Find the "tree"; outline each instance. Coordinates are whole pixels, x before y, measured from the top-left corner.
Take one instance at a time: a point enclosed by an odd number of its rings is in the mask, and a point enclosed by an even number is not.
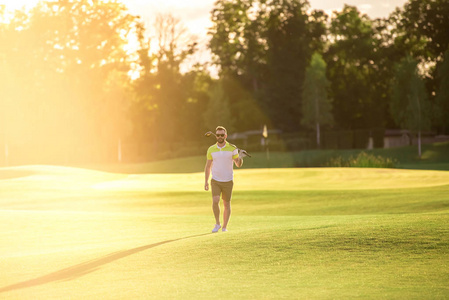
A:
[[[255,91],[259,89],[263,74],[262,68],[266,61],[266,52],[263,34],[265,30],[264,25],[264,21],[261,16],[262,10],[258,4],[263,1],[245,0],[234,1],[232,0],[219,0],[215,2],[214,8],[211,14],[213,25],[210,31],[211,38],[209,46],[214,56],[214,61],[220,68],[220,72],[222,75],[238,77],[244,86]]]
[[[414,56],[420,56],[420,58],[425,60],[430,59],[441,58],[449,45],[449,1],[445,0],[409,0],[404,6],[403,10],[400,13],[400,17],[398,21],[398,26],[402,29],[404,42],[409,43],[415,43],[420,42],[424,47],[415,48]]]
[[[169,151],[171,146],[176,142],[186,142],[196,134],[186,129],[190,126],[192,112],[202,113],[201,109],[205,107],[203,93],[197,93],[193,90],[197,87],[195,77],[203,78],[204,72],[193,70],[187,74],[182,74],[180,67],[183,62],[196,51],[197,44],[193,40],[180,20],[169,14],[157,16],[154,24],[158,48],[150,49],[150,40],[145,35],[145,29],[142,23],[138,25],[138,33],[140,48],[138,52],[139,56],[140,76],[133,84],[135,96],[135,101],[133,105],[133,112],[136,117],[136,129],[135,134],[141,141],[145,140],[158,145],[159,149],[166,147],[161,151]],[[178,132],[183,128],[187,130],[181,136]]]
[[[186,91],[187,100],[187,104],[183,113],[184,118],[183,121],[183,127],[188,133],[186,137],[188,141],[197,142],[203,139],[202,135],[197,133],[210,130],[204,123],[202,117],[206,110],[210,100],[210,90],[213,84],[213,80],[210,75],[205,66],[197,64],[188,72],[183,75],[183,87]]]
[[[221,125],[225,127],[229,132],[233,132],[235,129],[235,121],[232,114],[229,103],[229,99],[227,97],[224,92],[223,85],[221,81],[217,81],[212,87],[210,91],[210,99],[206,110],[203,116],[205,124],[209,130],[215,130],[216,126]]]
[[[436,114],[438,124],[443,128],[443,132],[449,129],[449,120],[447,116],[449,115],[449,48],[445,53],[443,62],[439,67],[437,71],[437,78],[439,81],[439,85],[436,96],[436,103],[435,116]]]
[[[329,38],[331,42],[328,50],[324,55],[327,66],[327,77],[331,83],[330,95],[334,102],[334,118],[340,128],[351,129],[370,128],[381,125],[384,121],[387,107],[380,101],[386,101],[385,97],[377,97],[379,67],[378,60],[383,56],[376,54],[379,43],[376,39],[372,22],[367,15],[360,14],[356,7],[345,5],[342,11],[337,13],[332,17]]]
[[[211,36],[210,48],[215,57],[215,63],[220,66],[220,76],[225,76],[233,81],[238,81],[241,87],[248,91],[252,96],[243,98],[253,101],[263,110],[263,114],[269,117],[273,126],[286,131],[292,131],[297,125],[297,119],[301,112],[301,88],[306,67],[314,50],[323,48],[322,38],[325,32],[325,13],[313,11],[309,13],[309,2],[305,0],[242,0],[238,1],[224,0],[218,0],[215,5],[212,15],[213,25],[210,32]],[[234,112],[239,109],[241,98],[230,97],[231,108]],[[261,124],[254,124],[254,127],[259,128]]]
[[[418,132],[418,154],[421,159],[421,131],[430,129],[430,105],[428,101],[427,92],[423,81],[419,75],[417,66],[418,64],[416,60],[409,56],[407,56],[394,66],[394,70],[395,76],[391,84],[392,94],[390,109],[392,115],[397,125],[410,130]]]
[[[265,95],[264,87],[266,83],[266,40],[264,36],[266,20],[263,16],[266,3],[259,5],[264,1],[243,0],[239,1],[219,0],[215,4],[212,14],[213,25],[210,32],[211,38],[209,46],[213,55],[214,62],[220,69],[220,76],[222,88],[227,98],[235,121],[236,130],[241,131],[250,130],[260,126],[259,124],[266,114],[262,109],[261,100]]]
[[[332,108],[332,104],[328,98],[327,91],[330,85],[330,84],[326,77],[326,64],[319,53],[314,53],[312,57],[310,65],[306,70],[306,71],[302,94],[303,99],[302,104],[302,112],[303,114],[301,124],[311,128],[315,128],[318,148],[320,146],[320,126],[333,124],[333,117],[331,112]]]
[[[311,30],[316,28],[311,21],[307,12],[310,4],[306,1],[288,0],[290,1],[272,0],[267,17],[266,34],[265,32],[267,47],[267,79],[265,83],[265,88],[266,94],[263,100],[264,108],[267,113],[274,121],[276,127],[285,131],[293,131],[298,124],[298,117],[302,115],[301,109],[302,105],[301,89],[304,79],[306,67],[314,50],[312,45],[316,45],[314,39],[319,39],[324,32],[316,32]]]
[[[429,98],[433,105],[437,107],[441,105],[442,98],[436,99],[435,95],[443,93],[440,88],[443,83],[439,82],[445,78],[441,75],[442,65],[445,61],[444,55],[448,48],[449,44],[449,1],[445,0],[411,0],[406,2],[403,8],[396,13],[397,17],[395,39],[395,43],[399,49],[404,49],[403,56],[409,54],[417,60],[419,64],[419,68],[424,76],[426,88]],[[440,122],[433,122],[432,129],[438,131],[444,131],[444,125]],[[436,111],[437,116],[440,112]]]

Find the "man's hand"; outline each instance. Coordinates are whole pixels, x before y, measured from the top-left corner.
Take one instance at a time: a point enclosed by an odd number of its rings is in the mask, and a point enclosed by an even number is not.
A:
[[[206,182],[204,187],[205,191],[208,191],[209,189],[209,184],[210,183]]]

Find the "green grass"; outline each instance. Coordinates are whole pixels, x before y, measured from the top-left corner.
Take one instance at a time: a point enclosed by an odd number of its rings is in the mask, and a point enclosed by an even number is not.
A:
[[[42,166],[0,169],[0,294],[1,299],[48,299],[52,298],[99,299],[209,299],[214,298],[237,299],[346,299],[350,298],[391,299],[444,299],[449,297],[449,171],[347,168],[269,169],[237,170],[235,176],[235,190],[232,207],[233,211],[228,233],[209,234],[213,224],[210,193],[203,191],[203,173],[135,174],[106,173],[81,169]]]

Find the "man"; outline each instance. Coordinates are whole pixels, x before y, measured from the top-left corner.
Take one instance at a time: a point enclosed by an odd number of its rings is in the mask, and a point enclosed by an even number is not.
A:
[[[221,126],[216,127],[216,135],[217,143],[209,147],[207,154],[207,160],[205,168],[205,190],[209,191],[209,177],[212,170],[211,189],[212,187],[212,207],[216,223],[212,231],[214,233],[218,232],[221,227],[220,218],[220,208],[219,204],[221,195],[224,206],[222,231],[227,233],[227,227],[231,213],[231,201],[233,185],[233,166],[234,162],[237,167],[241,167],[243,163],[243,155],[239,155],[239,151],[235,145],[233,145],[226,141],[227,135],[227,130]]]

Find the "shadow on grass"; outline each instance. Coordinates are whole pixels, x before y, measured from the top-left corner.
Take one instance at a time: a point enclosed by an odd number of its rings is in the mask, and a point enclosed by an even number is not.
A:
[[[69,281],[98,270],[100,267],[120,259],[146,250],[152,248],[165,244],[177,241],[212,234],[210,233],[206,233],[204,234],[194,235],[147,245],[127,250],[116,252],[97,259],[86,262],[60,270],[46,275],[0,288],[0,293],[16,290],[49,283],[57,281]]]

